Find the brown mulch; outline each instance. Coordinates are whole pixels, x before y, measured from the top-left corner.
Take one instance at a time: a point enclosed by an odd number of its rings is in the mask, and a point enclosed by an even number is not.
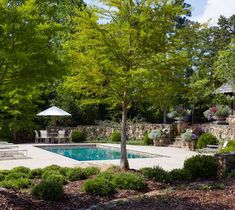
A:
[[[224,182],[225,189],[221,190],[196,190],[186,184],[183,184],[187,187],[180,187],[179,185],[173,186],[169,186],[154,182],[148,181],[148,191],[144,192],[138,192],[131,190],[121,190],[111,197],[101,197],[88,195],[82,192],[82,185],[84,181],[71,182],[64,186],[65,195],[64,199],[58,202],[52,202],[39,200],[31,196],[28,191],[17,191],[2,189],[0,189],[0,210],[21,210],[28,209],[32,210],[37,209],[48,209],[52,210],[54,209],[61,210],[86,209],[93,205],[99,204],[99,209],[104,209],[123,210],[121,209],[136,210],[140,209],[147,210],[180,210],[184,209],[216,210],[235,209],[235,178]],[[109,201],[113,201],[116,200],[115,204],[110,205]]]

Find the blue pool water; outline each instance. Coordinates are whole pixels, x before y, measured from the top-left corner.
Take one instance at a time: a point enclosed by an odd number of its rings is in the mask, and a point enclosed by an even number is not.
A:
[[[48,151],[56,153],[73,159],[81,161],[98,160],[107,160],[120,159],[120,151],[115,149],[110,149],[94,147],[71,147],[67,148],[61,147],[46,147],[45,149]],[[149,158],[150,156],[131,153],[128,152],[128,158]]]

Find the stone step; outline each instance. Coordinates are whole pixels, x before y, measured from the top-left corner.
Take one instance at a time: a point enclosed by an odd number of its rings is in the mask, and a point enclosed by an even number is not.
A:
[[[167,146],[169,147],[178,148],[182,148],[181,147],[180,145],[171,144],[169,145]]]

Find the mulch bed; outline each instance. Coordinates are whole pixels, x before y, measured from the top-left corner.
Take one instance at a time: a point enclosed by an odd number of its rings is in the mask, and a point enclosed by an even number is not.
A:
[[[58,202],[52,202],[39,200],[31,196],[28,191],[16,191],[4,189],[0,189],[0,209],[3,210],[19,210],[28,209],[32,210],[37,209],[48,209],[52,210],[55,209],[59,210],[85,209],[93,205],[99,204],[100,209],[109,209],[118,210],[125,209],[136,210],[140,209],[149,210],[172,210],[170,209],[178,210],[187,209],[214,210],[235,209],[235,179],[224,181],[225,189],[221,190],[198,190],[190,188],[178,187],[181,185],[169,186],[148,181],[149,190],[145,192],[138,192],[130,190],[119,190],[114,196],[106,197],[91,196],[82,192],[82,187],[83,181],[70,182],[65,187],[64,185],[65,195],[64,199]],[[113,206],[108,203],[113,200],[117,200]],[[124,200],[123,198],[129,198]],[[146,192],[147,194],[143,196]],[[199,182],[194,184],[201,183]]]

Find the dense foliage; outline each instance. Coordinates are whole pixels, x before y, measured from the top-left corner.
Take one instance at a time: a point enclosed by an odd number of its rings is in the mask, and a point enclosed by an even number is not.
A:
[[[143,168],[139,171],[143,174],[143,176],[147,178],[155,181],[169,183],[171,181],[171,177],[169,173],[160,167],[149,168],[145,167],[147,168]]]
[[[216,137],[210,133],[205,133],[203,134],[198,138],[197,143],[197,148],[199,149],[207,147],[207,145],[214,145],[218,144],[218,141]]]
[[[33,195],[41,199],[46,200],[55,201],[59,200],[64,197],[62,196],[64,195],[63,186],[61,182],[49,181],[42,181],[42,182],[36,185],[32,188],[32,195]]]
[[[72,133],[72,141],[76,143],[84,142],[86,139],[86,133],[84,131],[80,130],[74,130]]]
[[[193,179],[201,178],[204,179],[211,178],[215,178],[217,175],[217,166],[216,162],[215,157],[206,155],[197,155],[195,156],[194,156],[185,160],[184,165],[184,169],[188,171],[190,175]]]

